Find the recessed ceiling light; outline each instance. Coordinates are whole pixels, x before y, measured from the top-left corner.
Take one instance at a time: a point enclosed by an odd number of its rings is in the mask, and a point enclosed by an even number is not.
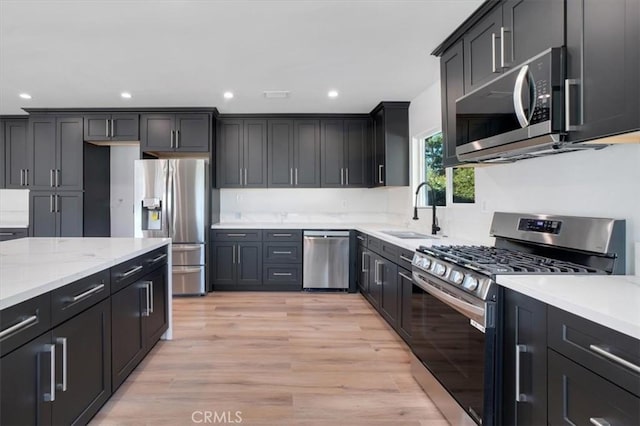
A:
[[[332,90],[328,92],[328,97],[333,98],[339,97],[338,96],[338,91],[334,90]]]
[[[26,93],[23,93],[19,94],[19,97],[23,99],[31,99],[32,97],[32,96]]]
[[[265,98],[270,99],[284,99],[289,97],[290,95],[290,91],[282,90],[271,90],[267,91],[264,91],[263,94]]]
[[[121,95],[121,97],[125,99],[129,99],[133,97],[132,96],[131,93],[127,92],[122,92]]]
[[[235,96],[234,95],[232,92],[228,91],[224,93],[223,96],[226,99],[231,99]]]

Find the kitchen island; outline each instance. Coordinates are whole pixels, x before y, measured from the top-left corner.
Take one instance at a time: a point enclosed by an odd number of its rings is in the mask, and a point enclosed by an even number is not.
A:
[[[161,338],[171,340],[171,239],[97,238],[24,238],[0,243],[0,396],[0,424],[60,424],[87,423]]]

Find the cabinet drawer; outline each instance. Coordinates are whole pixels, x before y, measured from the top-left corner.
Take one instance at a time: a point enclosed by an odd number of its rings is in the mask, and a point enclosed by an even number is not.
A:
[[[367,234],[361,233],[363,232],[356,231],[355,234],[357,243],[366,247],[367,245]]]
[[[640,397],[640,374],[637,370],[640,366],[640,341],[628,336],[559,309],[549,306],[548,313],[548,345],[559,353],[565,356]],[[637,366],[635,372],[633,366]]]
[[[301,242],[302,238],[302,230],[263,230],[263,241],[284,242]]]
[[[226,230],[216,230],[212,231],[212,237],[213,241],[262,241],[262,231],[254,229],[230,229]]]
[[[28,236],[28,228],[0,228],[0,241],[7,241],[15,239],[24,238]]]
[[[151,271],[161,266],[165,266],[168,261],[167,246],[163,247],[155,250],[143,255],[143,262],[145,266],[145,271]],[[175,258],[173,262],[175,265]]]
[[[548,354],[548,421],[550,425],[562,424],[585,425],[640,425],[640,398],[626,391],[576,363],[549,349]]]
[[[264,248],[263,250],[265,263],[302,263],[302,243],[282,243],[270,242],[268,243],[264,243]]]
[[[395,263],[398,263],[398,256],[400,251],[399,247],[387,242],[383,241],[381,243],[381,249],[380,253],[382,256]]]
[[[367,236],[367,248],[379,254],[381,254],[382,245],[382,241],[376,238],[371,236]]]
[[[270,264],[268,265],[264,265],[263,272],[263,278],[264,284],[291,283],[302,283],[302,270],[301,265],[282,265]]]
[[[205,265],[205,244],[172,244],[172,265]]]
[[[398,265],[406,269],[411,270],[412,262],[413,257],[415,252],[413,251],[400,248],[398,251],[398,257],[397,261]]]
[[[51,308],[52,326],[55,326],[81,312],[106,298],[110,295],[110,270],[105,270],[90,276],[86,277],[51,292]]]
[[[0,311],[0,356],[3,356],[27,342],[50,329],[51,321],[51,301],[50,292],[28,300]]]
[[[111,268],[111,292],[112,294],[141,278],[145,273],[145,256],[140,256],[133,259],[126,261]]]

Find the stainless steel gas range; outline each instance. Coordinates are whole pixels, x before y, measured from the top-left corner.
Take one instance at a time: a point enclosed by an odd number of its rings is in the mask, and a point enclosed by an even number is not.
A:
[[[496,238],[494,246],[443,246],[419,247],[412,261],[413,288],[412,301],[412,374],[452,424],[496,425],[498,377],[498,365],[500,361],[499,338],[501,312],[497,276],[506,274],[623,274],[625,267],[625,224],[624,220],[509,213],[494,213],[490,234]]]

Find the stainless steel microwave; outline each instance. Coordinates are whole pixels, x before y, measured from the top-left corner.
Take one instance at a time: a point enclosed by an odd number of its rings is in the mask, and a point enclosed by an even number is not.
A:
[[[510,161],[554,152],[563,150],[564,102],[565,48],[550,48],[490,82],[458,99],[456,103],[456,155],[460,160],[474,162]]]

